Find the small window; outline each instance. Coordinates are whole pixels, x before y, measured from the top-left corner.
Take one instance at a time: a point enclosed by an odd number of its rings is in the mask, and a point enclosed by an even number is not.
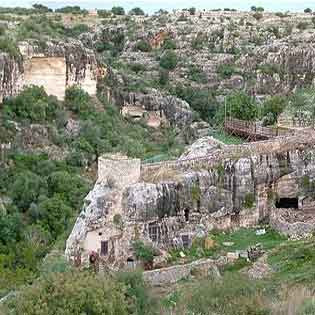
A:
[[[154,242],[157,242],[158,240],[158,227],[156,223],[150,223],[149,226],[149,235],[150,239]]]
[[[183,247],[185,248],[189,248],[190,246],[190,242],[189,235],[182,235],[182,239]]]
[[[106,256],[108,253],[108,241],[101,241],[101,256]]]

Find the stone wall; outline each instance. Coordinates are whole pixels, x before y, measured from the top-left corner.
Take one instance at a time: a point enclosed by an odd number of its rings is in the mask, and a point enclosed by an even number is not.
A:
[[[138,182],[140,178],[140,174],[141,160],[139,159],[129,159],[126,157],[119,155],[114,155],[108,156],[104,155],[98,159],[98,182],[106,182],[112,180],[115,182],[113,184],[121,187],[125,187],[126,185],[130,185],[134,184]]]
[[[194,271],[203,273],[205,276],[209,275],[213,275],[219,277],[220,274],[217,268],[218,265],[221,266],[227,263],[226,259],[219,260],[207,259],[202,259],[193,262],[189,264],[172,266],[167,268],[158,269],[150,271],[147,271],[143,273],[144,280],[151,285],[154,286],[166,285],[173,284],[181,280],[188,278]]]
[[[270,226],[281,233],[287,236],[292,237],[304,237],[315,232],[315,224],[314,219],[308,222],[304,222],[297,220],[294,222],[290,221],[286,218],[290,215],[288,210],[284,209],[273,209],[270,216]]]

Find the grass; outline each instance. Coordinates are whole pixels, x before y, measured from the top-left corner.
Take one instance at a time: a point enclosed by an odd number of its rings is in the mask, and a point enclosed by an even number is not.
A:
[[[226,232],[215,232],[208,237],[215,241],[214,248],[206,249],[204,245],[204,239],[195,239],[192,244],[191,248],[183,250],[172,250],[169,252],[170,256],[169,263],[176,263],[180,258],[180,252],[184,253],[186,257],[184,258],[186,262],[188,262],[205,257],[217,257],[221,255],[225,255],[227,252],[231,252],[239,250],[245,250],[249,247],[257,244],[261,244],[263,249],[268,251],[278,246],[287,240],[287,238],[282,236],[278,233],[271,229],[266,229],[266,234],[262,235],[256,235],[256,229],[252,228],[248,229],[243,228],[236,231]],[[224,242],[230,242],[232,246],[224,246]],[[240,269],[238,266],[234,269]]]
[[[249,246],[253,246],[260,242],[264,250],[269,250],[274,248],[285,241],[287,239],[282,236],[274,230],[270,229],[266,229],[266,234],[262,235],[256,235],[256,229],[252,228],[248,229],[243,228],[236,231],[231,232],[227,233],[222,233],[214,234],[213,238],[216,242],[219,250],[227,251],[246,250]],[[225,242],[230,242],[235,243],[231,246],[227,247],[222,244]]]
[[[282,283],[287,282],[291,284],[309,284],[314,283],[315,279],[315,252],[314,239],[307,241],[293,241],[284,243],[273,251],[268,258],[268,262],[276,272],[275,280],[276,280]]]
[[[215,130],[215,131],[210,132],[210,136],[211,136],[225,144],[229,145],[233,144],[235,145],[242,144],[246,142],[245,140],[239,137],[235,136],[229,134],[224,131],[219,130]]]

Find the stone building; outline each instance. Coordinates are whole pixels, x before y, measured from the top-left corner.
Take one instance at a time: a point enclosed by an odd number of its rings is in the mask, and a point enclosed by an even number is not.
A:
[[[67,242],[66,255],[70,260],[75,260],[78,256],[81,263],[88,263],[91,256],[96,253],[104,264],[112,268],[121,268],[136,261],[132,247],[134,240],[140,240],[155,247],[162,257],[171,248],[188,248],[196,237],[203,238],[213,229],[231,229],[254,226],[262,220],[269,220],[272,214],[273,227],[283,227],[283,216],[281,223],[274,217],[284,209],[300,214],[312,204],[313,198],[308,187],[315,181],[315,153],[312,145],[315,141],[312,135],[299,136],[283,137],[272,140],[243,145],[232,146],[213,145],[209,138],[204,138],[204,145],[211,145],[206,154],[198,154],[198,147],[193,147],[180,160],[147,165],[141,164],[140,160],[117,156],[102,157],[99,161],[99,178],[94,188],[87,197],[82,211]],[[200,152],[205,152],[203,147]]]

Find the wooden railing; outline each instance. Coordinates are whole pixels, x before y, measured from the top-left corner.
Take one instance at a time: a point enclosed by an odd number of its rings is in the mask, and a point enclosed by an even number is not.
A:
[[[224,125],[225,130],[230,133],[242,137],[247,138],[252,141],[259,140],[266,140],[274,138],[280,136],[287,135],[289,131],[282,129],[270,127],[264,127],[259,125],[255,122],[247,121],[236,119],[226,119]]]

